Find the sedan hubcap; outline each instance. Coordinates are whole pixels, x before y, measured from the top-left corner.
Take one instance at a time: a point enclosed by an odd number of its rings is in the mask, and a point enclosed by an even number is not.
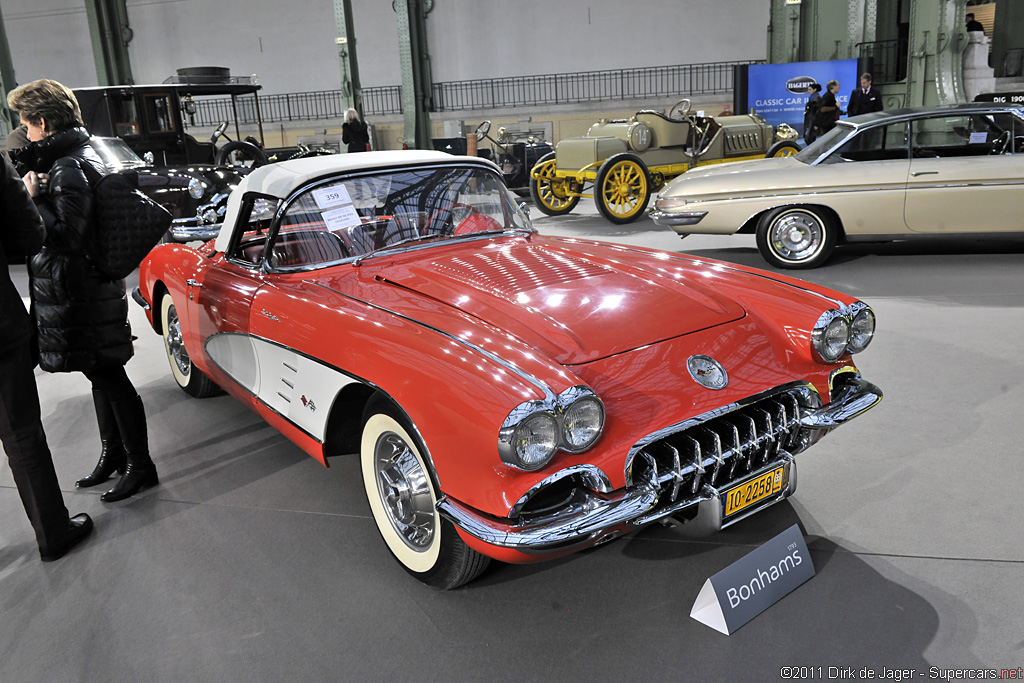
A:
[[[374,459],[378,489],[384,509],[394,529],[408,546],[415,550],[423,550],[431,544],[435,530],[435,519],[433,502],[427,477],[419,461],[406,442],[398,434],[388,433],[378,440]]]
[[[180,323],[173,304],[168,311],[167,336],[167,342],[168,350],[175,364],[182,375],[188,375],[190,370],[190,358],[185,348],[182,338]]]
[[[803,260],[813,255],[820,248],[823,238],[823,231],[820,223],[812,217],[803,213],[792,213],[784,216],[773,225],[770,237],[773,249],[783,258],[795,261]]]

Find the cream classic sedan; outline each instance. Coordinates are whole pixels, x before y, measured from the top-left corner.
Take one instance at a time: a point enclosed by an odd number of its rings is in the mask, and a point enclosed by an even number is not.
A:
[[[834,129],[795,156],[729,164],[691,171],[669,183],[657,198],[651,216],[657,224],[671,228],[680,235],[756,233],[758,249],[767,262],[779,268],[804,269],[823,265],[838,244],[847,241],[875,241],[905,238],[910,235],[994,234],[1024,231],[1024,107],[977,103],[937,107],[904,109],[872,113],[841,121]]]

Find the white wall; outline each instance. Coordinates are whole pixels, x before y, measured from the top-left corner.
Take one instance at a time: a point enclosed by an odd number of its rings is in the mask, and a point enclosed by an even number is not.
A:
[[[769,4],[760,0],[513,0],[499,4],[474,0],[434,0],[434,10],[427,16],[428,44],[434,81],[440,81],[764,58]],[[135,35],[128,49],[137,83],[162,82],[181,66],[228,66],[234,75],[258,74],[266,94],[334,89],[340,82],[333,0],[128,0],[129,21]],[[1,0],[18,83],[48,76],[73,87],[98,84],[83,0]],[[361,80],[364,87],[401,84],[395,15],[389,0],[352,0]]]

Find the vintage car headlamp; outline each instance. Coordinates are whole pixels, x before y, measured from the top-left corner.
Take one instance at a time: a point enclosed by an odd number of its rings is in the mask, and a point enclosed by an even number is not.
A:
[[[856,314],[850,326],[850,338],[848,344],[849,352],[856,353],[862,351],[869,345],[873,338],[875,328],[876,320],[874,313],[870,308],[865,307],[860,312]]]
[[[665,197],[659,196],[655,202],[655,209],[659,211],[666,211],[668,212],[681,210],[686,206],[687,202],[685,198]]]
[[[534,415],[523,421],[515,430],[513,437],[513,445],[516,458],[523,469],[534,470],[544,466],[551,459],[558,445],[558,426],[554,417],[550,413],[542,412]]]
[[[594,443],[600,435],[603,428],[604,416],[603,406],[595,396],[588,396],[574,402],[565,412],[562,418],[562,436],[569,450],[577,451],[584,450]]]
[[[200,199],[203,197],[206,188],[204,183],[197,178],[194,177],[189,180],[188,189],[190,196],[195,199]]]
[[[839,359],[846,350],[850,339],[850,324],[847,318],[840,311],[832,310],[824,313],[819,319],[812,332],[812,344],[818,355],[825,361],[830,363]]]
[[[559,449],[575,453],[583,451],[594,445],[603,431],[605,416],[604,406],[600,399],[589,387],[578,385],[567,389],[557,396],[550,396],[543,400],[528,401],[516,407],[505,420],[499,432],[498,447],[500,457],[505,464],[521,470],[533,471],[544,467]]]

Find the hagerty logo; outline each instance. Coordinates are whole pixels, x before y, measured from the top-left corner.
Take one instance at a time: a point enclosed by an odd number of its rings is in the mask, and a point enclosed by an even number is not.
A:
[[[798,76],[787,80],[786,87],[788,91],[794,94],[805,94],[809,86],[816,82],[813,78],[806,76]]]

